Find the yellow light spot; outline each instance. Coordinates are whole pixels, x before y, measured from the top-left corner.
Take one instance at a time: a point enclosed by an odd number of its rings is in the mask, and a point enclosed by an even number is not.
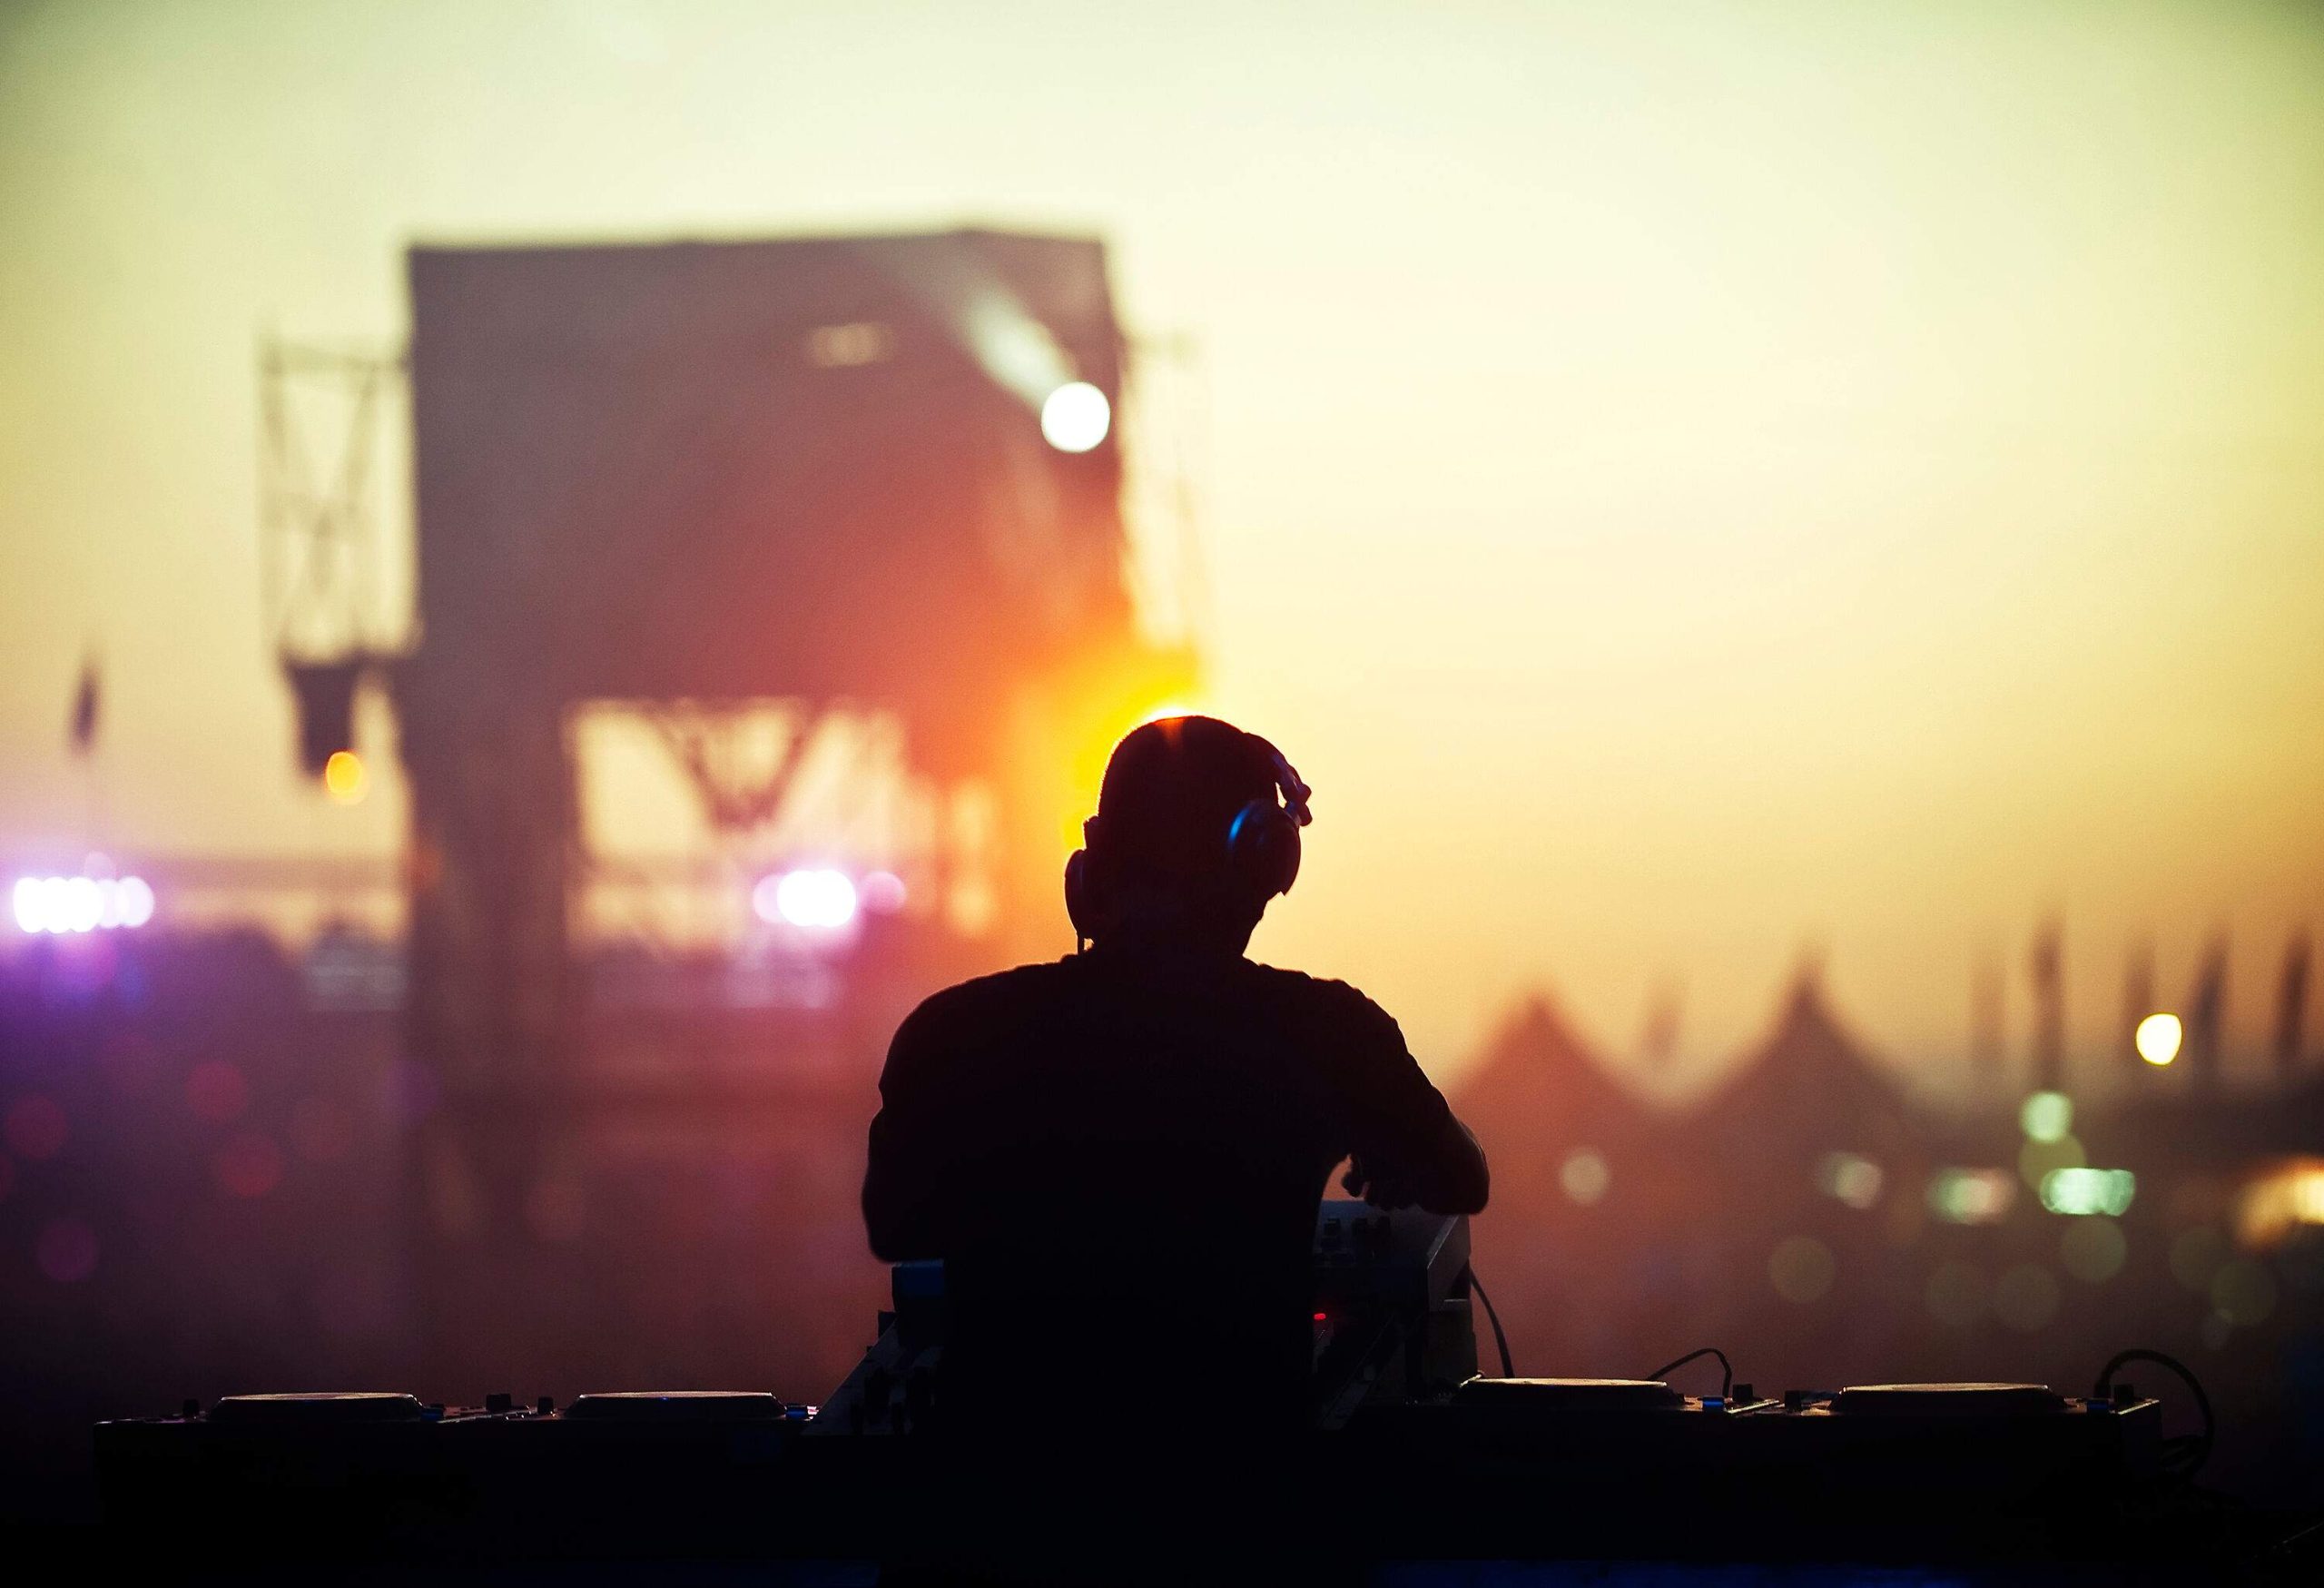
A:
[[[2148,1016],[2140,1021],[2135,1033],[2135,1045],[2140,1057],[2146,1062],[2156,1067],[2168,1066],[2179,1054],[2184,1031],[2179,1017],[2170,1012],[2158,1012]]]
[[[342,805],[352,805],[363,799],[368,784],[368,774],[360,757],[352,751],[343,750],[333,753],[327,761],[321,776],[327,794],[333,802]]]

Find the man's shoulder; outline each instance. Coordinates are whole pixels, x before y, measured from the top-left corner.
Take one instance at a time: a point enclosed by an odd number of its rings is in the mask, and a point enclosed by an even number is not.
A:
[[[1249,972],[1270,996],[1310,1011],[1317,1018],[1393,1027],[1392,1017],[1366,994],[1347,981],[1314,976],[1303,972],[1248,962]]]
[[[940,1024],[990,1018],[1024,1008],[1029,1002],[1053,994],[1062,987],[1068,962],[1054,961],[1025,964],[958,982],[926,997],[909,1017],[908,1023]]]

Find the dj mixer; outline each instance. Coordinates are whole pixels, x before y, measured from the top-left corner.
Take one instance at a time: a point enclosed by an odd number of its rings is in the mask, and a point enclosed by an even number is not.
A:
[[[1365,1567],[1385,1561],[1568,1560],[1961,1566],[1991,1582],[2177,1580],[2225,1548],[2215,1531],[2189,1531],[2156,1401],[2119,1382],[2084,1398],[2031,1384],[1882,1385],[1760,1396],[1747,1383],[1689,1396],[1664,1381],[1478,1376],[1465,1220],[1333,1202],[1320,1209],[1315,1246],[1315,1429],[1296,1449],[1256,1444],[1226,1406],[1198,1406],[1144,1455],[1090,1428],[1048,1431],[1039,1446],[993,1441],[942,1419],[945,1301],[940,1265],[901,1264],[873,1346],[820,1406],[759,1393],[587,1395],[566,1406],[493,1396],[476,1407],[432,1406],[403,1395],[250,1396],[96,1428],[100,1494],[115,1537],[136,1547],[200,1539],[195,1565],[271,1560],[302,1572],[324,1558],[426,1568],[449,1559],[603,1571],[623,1562],[652,1576],[676,1558],[693,1562],[1001,1561],[1037,1533],[1045,1551],[1107,1554],[1135,1536],[1149,1566],[1156,1536],[1251,1539],[1272,1528],[1271,1557]]]

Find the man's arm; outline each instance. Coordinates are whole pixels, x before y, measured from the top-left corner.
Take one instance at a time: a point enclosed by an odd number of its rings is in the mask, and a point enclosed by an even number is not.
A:
[[[1489,1198],[1490,1182],[1488,1165],[1473,1134],[1455,1119],[1450,1119],[1453,1136],[1418,1160],[1424,1167],[1417,1172],[1405,1169],[1400,1162],[1376,1161],[1371,1153],[1355,1153],[1342,1184],[1350,1193],[1385,1209],[1416,1205],[1439,1215],[1467,1215],[1482,1211]]]
[[[869,1243],[877,1258],[890,1263],[945,1256],[943,1138],[933,1097],[932,1064],[941,1060],[934,1050],[926,1004],[903,1021],[892,1041],[880,1085],[883,1104],[870,1128],[867,1169],[862,1200]]]
[[[1418,1205],[1443,1216],[1482,1212],[1490,1196],[1490,1174],[1483,1152],[1411,1054],[1393,1019],[1350,989],[1354,1001],[1346,1017],[1349,1093],[1354,1136],[1351,1168],[1342,1185],[1351,1192],[1386,1208]]]

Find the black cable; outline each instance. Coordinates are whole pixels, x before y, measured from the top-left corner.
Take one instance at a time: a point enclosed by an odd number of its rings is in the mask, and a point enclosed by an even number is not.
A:
[[[1505,1378],[1515,1378],[1509,1346],[1500,1319],[1488,1296],[1479,1281],[1472,1265],[1468,1267],[1469,1287],[1478,1301],[1482,1304],[1490,1322],[1499,1355],[1502,1376]]]
[[[2152,1362],[2176,1376],[2188,1389],[2203,1421],[2200,1434],[2175,1436],[2162,1442],[2167,1460],[2180,1463],[2171,1467],[2176,1475],[2191,1478],[2208,1462],[2215,1441],[2216,1421],[2208,1396],[2193,1372],[2178,1360],[2162,1352],[2144,1348],[2132,1348],[2116,1353],[2099,1372],[2092,1394],[2093,1398],[2110,1398],[2116,1371],[2133,1362]]]
[[[1731,1365],[1723,1352],[1715,1346],[1705,1346],[1689,1352],[1662,1367],[1646,1376],[1649,1381],[1664,1380],[1669,1373],[1705,1356],[1715,1356],[1720,1364],[1722,1374],[1720,1398],[1724,1400],[1729,1397],[1733,1381]]]

